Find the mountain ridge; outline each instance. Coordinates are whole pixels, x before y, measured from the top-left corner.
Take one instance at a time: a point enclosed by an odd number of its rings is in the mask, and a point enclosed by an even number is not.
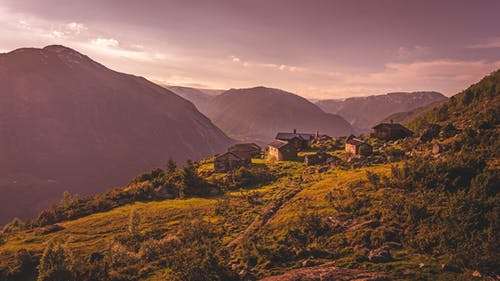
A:
[[[139,172],[165,163],[170,156],[182,162],[188,158],[200,159],[221,151],[233,142],[189,101],[141,77],[115,71],[72,49],[59,45],[53,45],[43,48],[24,48],[0,55],[0,150],[7,156],[0,159],[0,175],[11,180],[4,188],[12,191],[1,198],[10,210],[16,209],[15,200],[8,200],[16,196],[13,182],[29,182],[26,177],[36,181],[30,186],[43,185],[49,198],[57,198],[53,192],[59,194],[66,189],[74,193],[88,194],[124,183]],[[7,220],[7,212],[2,212],[2,221]],[[26,206],[29,214],[33,214],[32,206]],[[33,206],[36,195],[29,195]],[[16,213],[24,218],[27,213]],[[52,191],[48,186],[56,186]],[[24,180],[15,180],[21,176]]]
[[[257,86],[252,88],[236,89],[227,90],[214,98],[206,115],[219,127],[234,138],[265,143],[273,139],[278,131],[291,131],[296,130],[304,132],[328,134],[332,136],[347,135],[353,132],[351,126],[340,116],[326,113],[318,107],[303,97],[278,89]]]
[[[434,102],[446,100],[447,98],[440,93],[432,91],[419,91],[417,92],[393,92],[381,95],[374,95],[363,97],[353,97],[340,100],[336,99],[330,100],[321,100],[315,103],[327,112],[335,113],[343,117],[349,122],[358,130],[362,132],[366,132],[379,122],[383,120],[390,115],[400,112],[404,112],[412,110],[416,108],[424,106]]]

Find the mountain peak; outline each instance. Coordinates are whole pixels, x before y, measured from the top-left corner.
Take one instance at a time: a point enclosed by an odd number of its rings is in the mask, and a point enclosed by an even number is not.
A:
[[[65,51],[78,52],[68,47],[61,45],[49,45],[45,47],[44,46],[43,50],[51,51],[62,52],[60,51]]]

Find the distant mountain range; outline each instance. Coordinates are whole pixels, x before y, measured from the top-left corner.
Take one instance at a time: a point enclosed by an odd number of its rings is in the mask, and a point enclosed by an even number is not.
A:
[[[23,217],[32,216],[35,212],[61,196],[63,190],[86,194],[105,190],[125,183],[135,175],[156,166],[164,165],[170,156],[180,162],[189,158],[199,159],[224,150],[233,142],[191,103],[168,90],[140,77],[116,72],[71,49],[61,46],[49,46],[42,49],[22,48],[0,56],[0,224],[15,215]]]
[[[436,92],[399,92],[395,93],[390,93],[382,95],[376,95],[364,97],[354,97],[341,100],[320,100],[315,103],[326,112],[340,115],[344,118],[356,129],[360,132],[367,132],[376,124],[392,114],[410,111],[425,106],[447,100],[443,94]]]
[[[355,132],[348,122],[338,115],[326,113],[317,106],[304,98],[282,90],[263,87],[255,87],[246,89],[233,89],[226,91],[212,99],[206,109],[206,115],[220,128],[231,137],[241,140],[265,143],[271,141],[278,131],[286,131],[290,132],[296,129],[301,132],[314,133],[318,131],[323,134],[327,134],[331,136],[343,136]]]

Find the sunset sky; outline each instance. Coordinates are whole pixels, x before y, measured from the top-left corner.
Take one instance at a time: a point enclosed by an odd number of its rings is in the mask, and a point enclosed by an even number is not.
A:
[[[144,76],[158,83],[221,89],[247,87],[262,85],[284,89],[309,98],[337,98],[378,94],[394,91],[436,90],[448,95],[454,94],[496,69],[500,68],[500,0],[438,0],[416,1],[392,0],[323,0],[255,0],[251,1],[229,0],[212,1],[180,0],[176,1],[162,0],[137,1],[113,0],[0,0],[0,52],[7,52],[22,47],[41,47],[53,44],[60,44],[73,48],[118,71]]]

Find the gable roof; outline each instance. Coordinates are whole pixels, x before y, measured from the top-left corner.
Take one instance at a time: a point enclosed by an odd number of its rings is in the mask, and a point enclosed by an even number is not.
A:
[[[353,137],[349,137],[346,141],[347,144],[349,144],[357,146],[364,144],[369,145],[368,143],[364,141]]]
[[[377,125],[372,128],[376,130],[384,127],[388,127],[395,130],[399,130],[404,131],[404,132],[409,134],[413,134],[413,132],[399,123],[381,123]]]
[[[236,158],[240,160],[243,160],[243,158],[239,155],[236,153],[230,152],[226,152],[224,153],[219,155],[215,157],[215,160],[223,158],[232,157]]]
[[[270,146],[278,149],[285,146],[289,144],[288,142],[280,140],[275,140],[268,145]]]
[[[303,140],[310,140],[314,135],[315,134],[301,133],[294,133],[282,132],[278,132],[277,136],[276,134],[276,139],[283,140],[290,140],[296,137]]]
[[[238,143],[240,144],[236,144],[228,148],[228,151],[236,152],[237,151],[248,151],[261,150],[260,146],[254,143]]]

